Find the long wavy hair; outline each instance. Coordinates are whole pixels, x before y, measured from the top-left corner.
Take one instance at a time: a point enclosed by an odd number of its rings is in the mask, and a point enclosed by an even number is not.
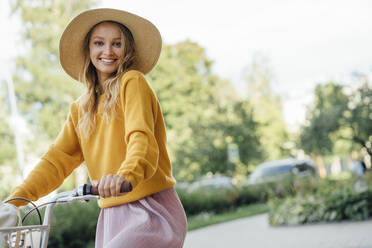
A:
[[[82,132],[85,139],[88,139],[94,132],[96,125],[96,115],[98,108],[98,100],[100,93],[104,92],[105,96],[103,104],[104,112],[104,117],[108,122],[111,117],[115,115],[115,110],[119,93],[119,81],[122,74],[128,70],[133,64],[135,56],[134,39],[129,29],[120,23],[112,21],[105,21],[97,24],[91,28],[85,38],[83,48],[84,49],[85,61],[83,69],[79,79],[85,84],[87,90],[81,97],[79,106],[82,114],[81,118],[79,118],[78,129]],[[96,69],[90,59],[90,55],[89,44],[92,32],[96,26],[105,22],[116,24],[120,28],[121,34],[121,43],[124,44],[124,56],[116,72],[113,73],[102,85],[102,90],[98,80]]]

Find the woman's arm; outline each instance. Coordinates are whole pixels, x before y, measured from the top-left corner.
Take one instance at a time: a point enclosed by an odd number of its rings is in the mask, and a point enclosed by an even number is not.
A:
[[[159,152],[159,148],[155,136],[155,121],[158,114],[157,100],[152,90],[141,73],[137,71],[130,71],[123,77],[122,82],[120,96],[121,105],[124,112],[125,130],[125,141],[127,144],[127,150],[126,157],[117,173],[122,176],[131,183],[133,189],[140,183],[145,180],[152,177],[156,171],[158,166]]]
[[[72,171],[84,161],[78,137],[75,128],[75,122],[77,115],[77,107],[76,103],[73,103],[70,108],[70,112],[66,121],[54,144],[52,144],[47,152],[42,156],[41,160],[31,172],[21,185],[16,188],[8,199],[16,197],[23,197],[33,201],[35,201],[41,197],[46,195],[59,187],[67,176],[71,174]],[[25,205],[28,203],[24,201],[17,200],[9,202],[17,206]]]

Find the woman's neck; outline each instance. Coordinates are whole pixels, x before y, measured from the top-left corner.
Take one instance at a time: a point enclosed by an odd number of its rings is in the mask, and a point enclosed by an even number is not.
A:
[[[109,78],[111,74],[104,73],[100,72],[98,72],[97,75],[98,80],[99,84],[101,87],[102,88],[103,88],[104,82]]]
[[[97,95],[102,95],[104,93],[103,86],[101,84],[97,84],[95,87],[95,91]]]

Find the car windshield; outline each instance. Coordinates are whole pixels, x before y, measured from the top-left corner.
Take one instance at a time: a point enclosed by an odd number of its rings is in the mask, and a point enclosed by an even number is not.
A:
[[[286,173],[291,172],[292,168],[292,166],[288,165],[285,165],[281,166],[277,166],[263,167],[259,168],[259,167],[252,173],[252,177],[254,178],[259,177],[274,176],[274,175]]]

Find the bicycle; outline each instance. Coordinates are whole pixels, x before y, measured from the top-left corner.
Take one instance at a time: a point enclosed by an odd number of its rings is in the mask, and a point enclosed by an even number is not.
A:
[[[91,200],[97,200],[99,197],[98,188],[90,185],[85,184],[78,187],[78,188],[71,191],[62,192],[54,196],[51,201],[37,206],[27,199],[18,197],[7,201],[8,202],[12,200],[17,200],[21,199],[30,202],[34,206],[23,218],[23,220],[31,213],[36,210],[38,214],[40,225],[35,225],[14,227],[4,228],[0,228],[0,233],[5,233],[5,244],[10,248],[47,248],[50,230],[50,226],[53,214],[53,209],[57,204],[70,203],[78,201],[88,202]],[[46,206],[46,209],[44,215],[44,222],[42,220],[39,208]],[[122,184],[121,192],[125,192],[126,185]]]

